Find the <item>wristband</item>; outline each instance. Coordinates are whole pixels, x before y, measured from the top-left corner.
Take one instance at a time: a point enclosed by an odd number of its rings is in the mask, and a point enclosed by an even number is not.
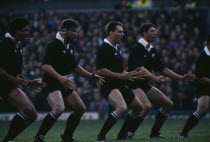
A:
[[[92,79],[94,79],[95,75],[95,73],[92,73],[90,77]]]

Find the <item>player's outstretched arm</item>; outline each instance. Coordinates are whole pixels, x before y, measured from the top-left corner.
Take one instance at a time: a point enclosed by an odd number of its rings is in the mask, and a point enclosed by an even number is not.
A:
[[[28,81],[27,87],[28,86],[31,88],[36,89],[40,89],[46,87],[46,84],[42,82],[41,82],[38,80],[30,80],[21,74],[22,75],[18,75],[18,77],[24,79]]]
[[[96,82],[97,86],[99,86],[103,84],[105,82],[103,77],[94,73],[91,73],[86,70],[79,65],[74,69],[74,71],[75,73],[81,76],[92,79],[93,80]]]
[[[167,78],[163,76],[157,76],[153,74],[145,68],[143,67],[139,67],[134,71],[142,72],[142,77],[146,78],[152,81],[159,83],[163,83],[167,81]]]
[[[210,87],[210,79],[206,77],[202,77],[204,78],[200,78],[197,82],[204,85],[209,85]]]
[[[104,77],[108,77],[117,79],[126,80],[135,81],[133,80],[137,78],[135,77],[137,73],[135,72],[130,72],[124,71],[123,73],[119,73],[113,72],[105,68],[101,68],[103,69],[97,70],[97,74],[98,74]]]
[[[191,82],[195,80],[196,79],[195,75],[189,73],[184,75],[183,76],[178,74],[167,68],[164,68],[166,69],[162,69],[164,70],[162,71],[164,75],[165,75],[173,79],[179,80],[185,82]]]

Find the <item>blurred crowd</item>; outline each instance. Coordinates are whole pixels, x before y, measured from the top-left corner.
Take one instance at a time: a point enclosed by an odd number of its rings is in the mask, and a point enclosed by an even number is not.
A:
[[[105,25],[110,21],[114,20],[121,21],[124,25],[124,30],[125,36],[124,41],[120,47],[122,52],[126,67],[130,48],[135,44],[140,37],[138,28],[142,23],[149,22],[154,23],[158,30],[159,36],[154,44],[160,54],[165,65],[179,74],[194,73],[195,69],[195,63],[200,51],[204,46],[204,40],[206,36],[206,18],[203,9],[189,10],[183,9],[169,10],[161,7],[157,10],[149,10],[139,11],[120,9],[108,12],[95,12],[81,13],[83,12],[64,13],[53,11],[48,11],[41,9],[36,12],[20,14],[11,10],[4,14],[0,14],[0,38],[2,38],[6,32],[10,23],[13,18],[21,16],[28,18],[31,22],[30,37],[24,48],[24,65],[23,72],[28,79],[37,79],[41,80],[43,73],[40,69],[41,64],[47,43],[55,38],[56,32],[58,31],[61,20],[65,18],[72,18],[79,21],[81,25],[79,32],[79,40],[78,47],[75,48],[75,56],[78,63],[79,64],[90,72],[95,72],[96,54],[97,49],[102,42],[105,36]],[[170,80],[164,84],[154,84],[170,98],[171,98],[175,105],[173,109],[180,110],[190,109],[194,108],[196,101],[195,96],[194,83],[182,83],[174,80]],[[101,97],[99,90],[94,83],[87,79],[73,75],[73,79],[76,81],[77,87],[75,88],[76,92],[80,95],[86,106],[88,111],[97,111],[102,114],[107,112],[109,106],[104,98]],[[40,90],[33,90],[26,88],[24,88],[38,110],[45,110],[49,109],[45,96]]]

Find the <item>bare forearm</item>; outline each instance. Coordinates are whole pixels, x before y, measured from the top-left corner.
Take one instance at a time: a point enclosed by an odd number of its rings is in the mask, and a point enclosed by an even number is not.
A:
[[[97,73],[98,74],[104,77],[108,77],[113,78],[120,79],[120,75],[122,75],[120,73],[116,73],[109,70],[105,68],[98,70]]]
[[[147,73],[147,74],[146,78],[153,81],[156,81],[158,77],[153,74],[145,68],[144,67],[140,67],[139,70],[140,71],[146,71]]]
[[[161,72],[166,76],[172,78],[172,79],[181,80],[183,76],[180,75],[167,68],[166,68]]]
[[[200,79],[199,78],[198,83],[206,85],[210,85],[210,79],[206,77],[204,77]]]
[[[92,73],[89,72],[83,68],[79,65],[77,66],[79,67],[75,68],[74,72],[79,75],[85,77],[90,78],[92,74]]]
[[[60,80],[58,79],[62,76],[56,72],[52,67],[51,65],[45,65],[47,64],[43,65],[42,65],[41,69],[48,75],[56,80]]]

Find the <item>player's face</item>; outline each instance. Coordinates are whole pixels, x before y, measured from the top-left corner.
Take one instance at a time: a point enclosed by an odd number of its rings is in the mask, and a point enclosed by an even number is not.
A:
[[[77,38],[78,32],[77,30],[71,30],[66,33],[67,34],[68,42],[72,43],[73,45],[75,43]]]
[[[157,36],[157,32],[156,28],[152,27],[151,27],[146,34],[147,38],[149,41],[150,42],[154,42],[154,40],[155,40]]]
[[[118,44],[122,42],[124,36],[123,29],[121,26],[116,26],[116,29],[113,33],[113,38],[116,44]]]
[[[19,41],[24,41],[28,39],[29,35],[29,29],[30,31],[29,26],[28,24],[27,26],[26,26],[22,29],[21,30],[17,30],[17,34],[16,32],[18,40]]]

